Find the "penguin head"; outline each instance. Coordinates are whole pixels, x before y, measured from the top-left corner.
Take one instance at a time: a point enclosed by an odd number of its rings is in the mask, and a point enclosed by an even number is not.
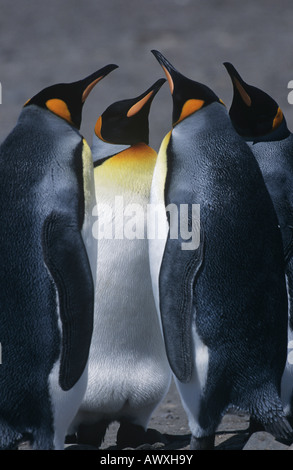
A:
[[[62,83],[53,85],[44,89],[26,102],[24,107],[35,105],[48,110],[67,121],[79,130],[81,124],[82,110],[84,103],[93,87],[102,79],[119,66],[112,64],[110,64],[97,71],[83,79],[72,83]]]
[[[285,124],[285,118],[279,106],[273,98],[259,88],[247,84],[242,78],[231,63],[225,62],[224,65],[231,79],[233,86],[233,99],[229,113],[233,124],[238,133],[244,137],[250,137],[256,139],[259,137],[269,134],[279,128],[282,123]]]
[[[165,79],[159,79],[147,90],[139,96],[135,98],[122,100],[114,103],[109,106],[98,119],[95,126],[95,135],[100,139],[108,143],[123,145],[134,145],[138,143],[143,143],[148,144],[149,140],[149,124],[148,120],[151,104],[155,96],[165,81]]]
[[[173,114],[172,121],[174,126],[190,115],[204,107],[214,102],[218,102],[224,104],[210,88],[205,85],[187,78],[178,71],[175,68],[161,53],[153,49],[152,52],[165,72],[169,85],[173,100]]]

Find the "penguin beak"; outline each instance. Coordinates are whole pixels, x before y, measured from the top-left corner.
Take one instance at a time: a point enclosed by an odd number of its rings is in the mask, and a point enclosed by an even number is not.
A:
[[[248,93],[247,90],[247,85],[241,77],[235,68],[231,63],[227,62],[223,63],[231,79],[233,84],[234,90],[238,91],[238,92],[242,99],[245,104],[249,107],[251,107],[252,103],[251,98]]]
[[[167,80],[163,78],[158,80],[152,85],[152,86],[141,95],[138,97],[136,103],[129,109],[127,113],[127,117],[131,117],[135,115],[148,103],[149,107],[155,96],[166,81]]]
[[[89,94],[96,84],[106,76],[112,71],[117,68],[118,68],[118,66],[114,64],[109,64],[80,81],[83,87],[82,99],[82,103],[84,103],[87,98]]]
[[[173,95],[174,89],[174,74],[179,74],[179,73],[175,68],[160,52],[156,50],[151,51],[159,63],[162,67],[166,75],[169,85],[172,96]]]

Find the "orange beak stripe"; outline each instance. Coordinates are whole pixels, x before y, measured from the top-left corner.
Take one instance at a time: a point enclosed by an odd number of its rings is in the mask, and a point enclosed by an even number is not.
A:
[[[88,96],[91,91],[98,82],[102,79],[103,79],[103,76],[101,76],[88,85],[86,89],[84,91],[82,95],[82,103],[84,103]]]
[[[249,107],[250,107],[252,103],[251,100],[250,96],[248,94],[237,79],[234,77],[233,76],[233,80],[245,104]]]
[[[152,96],[154,92],[152,90],[151,92],[146,95],[146,96],[136,103],[129,109],[127,113],[127,117],[131,117],[138,113]]]
[[[174,88],[174,83],[171,75],[166,68],[167,67],[162,66],[163,69],[166,75],[170,89],[172,95],[173,94]]]

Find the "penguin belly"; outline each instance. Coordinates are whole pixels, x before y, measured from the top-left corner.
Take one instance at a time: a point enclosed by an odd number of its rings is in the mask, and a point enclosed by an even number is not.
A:
[[[149,266],[146,220],[152,172],[153,167],[149,168],[133,159],[133,150],[129,149],[110,159],[95,170],[96,201],[103,214],[99,216],[100,230],[98,237],[97,280],[95,299],[94,329],[91,347],[88,373],[89,377],[87,390],[73,427],[80,423],[96,423],[103,420],[108,422],[125,420],[142,427],[146,429],[150,416],[166,394],[170,384],[171,374],[166,355],[153,294]],[[149,147],[145,146],[144,151]]]

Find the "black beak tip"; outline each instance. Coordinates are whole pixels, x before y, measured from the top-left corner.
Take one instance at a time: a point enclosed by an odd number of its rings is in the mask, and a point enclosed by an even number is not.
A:
[[[162,53],[156,50],[153,50],[151,51],[161,66],[165,67],[170,73],[173,71],[175,71],[175,69],[171,63],[164,57]]]

